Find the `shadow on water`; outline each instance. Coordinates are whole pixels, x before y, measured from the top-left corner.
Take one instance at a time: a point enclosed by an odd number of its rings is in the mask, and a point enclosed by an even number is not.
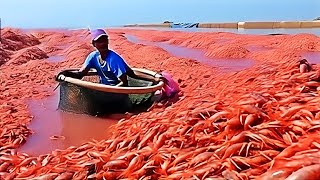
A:
[[[254,62],[253,60],[247,59],[241,58],[243,59],[231,59],[209,58],[205,56],[205,52],[201,50],[183,47],[169,44],[165,42],[152,42],[140,40],[134,36],[132,35],[126,35],[127,39],[131,42],[134,43],[159,47],[165,50],[175,56],[184,58],[193,59],[201,63],[206,64],[210,66],[219,68],[223,71],[228,72],[240,71],[249,67],[253,66]]]
[[[82,114],[74,114],[57,110],[59,98],[59,92],[54,95],[42,100],[32,100],[28,102],[29,110],[34,117],[29,126],[34,132],[27,140],[25,144],[18,150],[21,152],[25,152],[31,155],[38,155],[52,152],[53,150],[60,149],[64,149],[70,146],[78,146],[93,139],[98,140],[109,138],[112,132],[111,125],[116,124],[121,117],[113,117],[99,118]],[[51,139],[52,136],[57,136],[55,140]]]
[[[320,53],[319,51],[317,52],[306,52],[302,54],[302,58],[304,58],[308,60],[310,62],[308,63],[315,64],[320,64]]]

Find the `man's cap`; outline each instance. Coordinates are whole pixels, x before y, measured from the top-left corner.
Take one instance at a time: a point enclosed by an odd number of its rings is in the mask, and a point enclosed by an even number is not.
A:
[[[97,40],[101,37],[103,36],[107,36],[108,37],[107,33],[102,29],[96,29],[91,31],[92,41],[96,41]]]

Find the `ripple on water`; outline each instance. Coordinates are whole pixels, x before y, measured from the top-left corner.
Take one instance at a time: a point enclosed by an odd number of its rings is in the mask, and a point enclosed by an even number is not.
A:
[[[28,137],[26,143],[19,148],[19,151],[27,153],[31,155],[37,155],[49,153],[57,149],[65,149],[71,146],[78,146],[93,139],[102,140],[110,137],[112,130],[111,125],[116,124],[121,117],[115,118],[101,118],[80,114],[64,112],[57,110],[59,98],[59,93],[56,94],[45,99],[41,100],[32,100],[28,102],[28,108],[34,118],[28,127],[34,131],[34,134]],[[51,136],[64,137],[53,140],[50,139]]]

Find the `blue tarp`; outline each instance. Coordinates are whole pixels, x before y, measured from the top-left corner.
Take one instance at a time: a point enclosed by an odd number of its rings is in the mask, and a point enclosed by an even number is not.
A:
[[[173,28],[197,28],[199,23],[170,23],[170,27]]]

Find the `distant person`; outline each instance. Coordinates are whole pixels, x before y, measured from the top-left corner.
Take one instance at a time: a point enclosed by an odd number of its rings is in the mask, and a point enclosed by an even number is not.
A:
[[[299,67],[300,73],[304,73],[309,72],[312,70],[312,67],[306,59],[303,59],[299,61]]]
[[[151,77],[143,73],[135,72],[132,70],[122,57],[112,50],[110,50],[108,46],[109,44],[109,39],[107,33],[102,29],[98,29],[91,31],[92,39],[92,45],[97,49],[90,53],[87,57],[84,63],[77,74],[79,79],[86,75],[91,68],[96,70],[100,80],[100,83],[107,85],[122,86],[128,86],[127,75],[133,78],[142,79],[154,82],[158,82],[162,79],[161,74],[155,77]]]

